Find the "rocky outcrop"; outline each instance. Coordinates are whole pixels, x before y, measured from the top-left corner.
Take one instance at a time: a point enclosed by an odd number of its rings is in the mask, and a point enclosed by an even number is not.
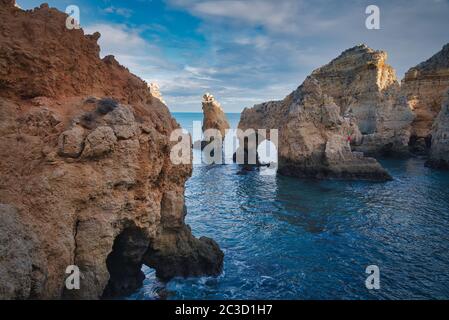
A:
[[[28,12],[15,8],[12,1],[1,0],[0,5],[0,212],[0,299],[55,299],[60,298],[95,299],[129,293],[137,288],[143,280],[141,265],[146,263],[165,279],[175,276],[214,275],[221,271],[223,254],[213,240],[205,238],[195,239],[184,221],[184,184],[191,174],[192,165],[174,165],[170,160],[170,133],[179,127],[163,103],[152,95],[146,83],[130,73],[111,56],[99,59],[98,34],[84,36],[83,30],[66,30],[65,24],[66,15],[44,5]],[[81,272],[80,290],[68,290],[65,286],[66,270],[69,265],[77,265]]]
[[[432,138],[431,133],[433,124],[439,113],[444,100],[445,93],[449,90],[449,44],[446,44],[441,51],[437,53],[426,61],[410,69],[406,74],[402,84],[402,94],[407,97],[408,102],[416,117],[412,124],[411,132],[412,138],[411,142],[416,145],[420,145],[430,147]]]
[[[148,86],[153,97],[157,98],[158,99],[165,104],[165,101],[163,99],[162,94],[161,94],[159,85],[156,83],[150,83]]]
[[[432,133],[432,141],[430,153],[430,158],[425,165],[435,168],[440,169],[449,169],[449,90],[445,96],[445,100],[442,106],[439,114],[434,123]]]
[[[202,128],[203,132],[209,129],[214,129],[219,130],[223,139],[225,138],[226,130],[230,128],[229,123],[223,110],[219,103],[215,99],[213,95],[206,93],[203,97],[202,105],[203,115],[203,123]]]
[[[355,149],[369,154],[392,153],[407,153],[410,134],[410,125],[414,117],[404,98],[400,94],[400,87],[393,68],[387,64],[387,52],[373,50],[365,45],[359,45],[345,51],[338,57],[326,65],[316,70],[312,74],[319,82],[324,93],[332,97],[337,105],[341,107],[341,114],[346,117],[353,117],[363,135],[362,143],[352,143]]]
[[[278,172],[285,175],[308,178],[329,179],[369,180],[382,181],[392,179],[389,175],[374,158],[366,158],[360,153],[352,152],[349,140],[360,140],[360,132],[356,123],[349,117],[345,118],[341,116],[341,109],[331,96],[327,95],[320,85],[320,81],[311,74],[302,85],[283,100],[264,103],[243,111],[238,128],[243,130],[252,129],[278,129]],[[259,137],[258,144],[266,137]],[[268,134],[266,138],[270,138]]]

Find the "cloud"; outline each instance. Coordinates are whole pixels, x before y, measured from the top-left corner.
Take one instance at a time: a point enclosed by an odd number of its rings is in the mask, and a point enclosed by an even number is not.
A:
[[[110,14],[115,14],[126,18],[130,18],[132,16],[133,12],[131,9],[123,8],[119,8],[114,6],[110,6],[104,9],[103,8],[103,12]]]
[[[426,59],[441,48],[447,40],[449,1],[399,0],[394,2],[378,1],[381,12],[381,30],[369,30],[365,29],[366,7],[371,2],[364,0],[339,2],[328,0],[211,0],[166,0],[165,14],[156,19],[149,19],[136,27],[116,24],[99,24],[88,26],[91,32],[98,30],[103,34],[100,40],[103,55],[112,54],[133,72],[150,82],[159,82],[165,100],[172,111],[201,111],[201,95],[208,90],[215,95],[227,112],[238,112],[242,109],[264,101],[281,99],[293,90],[315,69],[327,63],[346,49],[360,43],[366,43],[374,49],[386,50],[389,54],[389,62],[398,72],[400,78],[408,68]],[[173,28],[173,12],[180,12],[195,19],[196,23],[184,25],[183,18],[177,21]]]
[[[112,54],[123,64],[131,68],[136,67],[142,70],[156,68],[171,68],[173,67],[163,56],[161,49],[157,46],[152,44],[141,35],[143,29],[129,27],[123,24],[116,24],[100,23],[89,25],[84,28],[85,32],[91,34],[97,31],[101,33],[99,44],[101,48],[101,56]],[[148,65],[144,66],[146,62]]]
[[[280,99],[298,86],[311,71],[327,63],[346,49],[363,42],[375,49],[386,50],[389,54],[389,62],[398,72],[398,78],[402,77],[407,69],[426,59],[439,50],[448,41],[447,36],[449,8],[449,1],[402,0],[392,1],[377,1],[381,11],[381,30],[367,30],[365,26],[366,8],[371,2],[363,0],[347,1],[313,0],[211,0],[167,0],[168,4],[174,8],[183,10],[200,19],[201,23],[197,31],[205,37],[209,46],[209,59],[203,62],[216,71],[212,76],[215,82],[210,84],[211,90],[218,98],[220,93],[233,104],[227,106],[232,110],[239,110],[249,105],[243,105],[244,101],[256,103],[271,93],[270,99]],[[197,62],[193,61],[189,64],[195,67]],[[243,99],[244,94],[251,98]],[[233,90],[235,86],[242,90]]]
[[[250,0],[245,1],[227,0],[221,0],[219,1],[199,1],[192,3],[190,11],[195,14],[205,17],[210,17],[228,19],[247,23],[253,25],[260,25],[272,30],[285,29],[289,24],[295,20],[294,15],[297,11],[299,5],[299,1],[290,0],[288,1],[278,1],[264,0],[260,1]]]

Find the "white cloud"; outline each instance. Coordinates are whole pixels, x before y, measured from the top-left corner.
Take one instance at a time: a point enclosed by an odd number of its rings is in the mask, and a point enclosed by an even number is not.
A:
[[[111,24],[101,23],[86,26],[84,29],[86,33],[91,34],[97,31],[101,34],[99,41],[102,56],[110,55],[114,55],[117,59],[121,63],[132,70],[137,70],[138,75],[145,76],[149,70],[162,67],[170,68],[168,61],[163,58],[161,51],[157,46],[151,44],[141,36],[139,29],[134,29],[122,24]]]
[[[186,11],[200,20],[197,28],[189,31],[202,35],[204,42],[196,42],[195,36],[180,37],[176,34],[171,33],[169,25],[141,26],[137,29],[123,25],[97,24],[88,28],[91,33],[98,30],[103,34],[100,40],[103,55],[114,54],[120,62],[132,71],[149,82],[158,82],[165,99],[172,110],[201,111],[201,95],[207,91],[213,92],[227,111],[237,111],[263,101],[281,99],[300,84],[311,71],[327,63],[341,52],[363,41],[375,49],[386,50],[389,54],[389,63],[399,71],[399,77],[408,68],[424,60],[440,49],[447,40],[447,17],[449,13],[447,1],[432,2],[417,0],[399,0],[393,3],[380,0],[378,4],[381,9],[381,30],[373,31],[365,29],[365,0],[342,2],[324,0],[243,0],[166,0],[173,8]],[[152,38],[143,38],[143,32]]]
[[[184,8],[193,14],[208,19],[218,19],[222,21],[226,20],[228,21],[247,24],[255,26],[262,26],[273,31],[285,31],[290,30],[290,26],[296,22],[302,1],[298,0],[280,0],[276,1],[268,0],[215,0],[211,1],[195,0],[168,0],[172,5]]]
[[[129,18],[132,16],[133,12],[131,9],[115,7],[116,6],[110,6],[104,9],[103,8],[103,12],[110,14],[114,14],[125,17],[125,18]]]

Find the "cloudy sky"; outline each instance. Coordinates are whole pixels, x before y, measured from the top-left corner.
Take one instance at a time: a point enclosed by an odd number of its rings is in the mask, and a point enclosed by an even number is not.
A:
[[[101,32],[102,56],[112,54],[124,65],[146,81],[159,83],[165,100],[172,112],[190,112],[201,111],[201,97],[206,92],[213,93],[227,112],[239,112],[244,108],[264,101],[281,99],[297,87],[312,70],[330,61],[346,49],[363,42],[374,49],[385,50],[389,53],[389,62],[396,70],[401,79],[407,69],[430,57],[449,42],[449,0],[390,0],[386,1],[340,0],[119,0],[45,0],[52,6],[64,11],[68,5],[77,5],[80,9],[80,22],[86,33]],[[366,7],[373,4],[380,8],[380,30],[369,30],[365,27]],[[30,9],[39,5],[43,0],[16,0],[23,9]]]

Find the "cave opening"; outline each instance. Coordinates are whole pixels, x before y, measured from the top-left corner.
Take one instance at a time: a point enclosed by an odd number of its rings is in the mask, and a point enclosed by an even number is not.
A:
[[[106,259],[107,268],[110,275],[109,281],[103,293],[102,298],[106,299],[133,294],[132,293],[142,286],[145,276],[142,270],[143,256],[147,250],[149,245],[149,241],[148,237],[143,230],[134,226],[126,228],[115,238],[111,252]]]
[[[410,151],[414,154],[421,155],[427,155],[429,152],[431,148],[432,144],[432,135],[430,134],[424,137],[420,137],[416,135],[412,135],[409,140],[409,147]]]

